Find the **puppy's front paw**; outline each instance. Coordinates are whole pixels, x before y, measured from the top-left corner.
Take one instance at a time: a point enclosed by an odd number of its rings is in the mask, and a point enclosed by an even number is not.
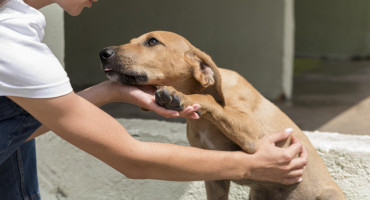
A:
[[[159,87],[155,93],[155,100],[157,104],[163,107],[171,110],[182,111],[184,108],[184,95],[181,93],[177,91],[172,87],[168,86],[161,86],[163,87]]]

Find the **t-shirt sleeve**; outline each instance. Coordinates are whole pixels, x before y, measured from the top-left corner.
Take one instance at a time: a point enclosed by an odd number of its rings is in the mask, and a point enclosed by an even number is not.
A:
[[[51,51],[46,44],[41,42],[43,35],[43,27],[39,23],[35,23],[25,18],[14,18],[0,21],[0,96],[17,96],[35,98],[48,98],[60,96],[70,93],[73,90],[68,77],[64,69],[58,60]]]

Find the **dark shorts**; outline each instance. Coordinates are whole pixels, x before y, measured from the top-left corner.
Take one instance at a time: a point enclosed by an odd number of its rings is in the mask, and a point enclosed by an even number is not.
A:
[[[7,97],[0,96],[0,200],[36,200],[40,199],[37,175],[36,158],[35,141],[32,140],[25,143],[26,139],[41,125],[38,121],[27,112]]]

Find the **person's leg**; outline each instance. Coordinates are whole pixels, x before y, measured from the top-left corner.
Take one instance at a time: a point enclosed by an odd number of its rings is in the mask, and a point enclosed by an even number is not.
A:
[[[26,139],[41,125],[37,120],[8,98],[0,96],[0,200],[36,200],[40,199],[37,176],[36,160],[35,141],[33,140],[25,143]]]
[[[40,196],[38,186],[36,160],[35,141],[31,140],[23,145],[19,148],[9,157],[0,165],[0,192],[2,200],[39,200]]]

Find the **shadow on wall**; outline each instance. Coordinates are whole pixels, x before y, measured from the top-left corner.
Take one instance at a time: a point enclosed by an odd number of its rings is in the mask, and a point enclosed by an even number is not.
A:
[[[369,112],[370,108],[370,92],[369,88],[370,82],[370,61],[366,60],[354,61],[340,61],[313,59],[296,59],[295,64],[294,89],[293,91],[294,95],[292,101],[288,102],[276,102],[279,107],[284,111],[304,130],[316,130],[338,132],[352,134],[366,134],[370,135],[370,116]]]
[[[370,92],[369,88],[370,82],[370,63],[368,59],[370,54],[370,42],[369,38],[370,28],[370,2],[366,0],[351,2],[344,0],[330,0],[324,1],[312,0],[310,1],[295,1],[295,54],[296,58],[293,97],[292,102],[285,104],[280,103],[279,106],[302,128],[306,130],[312,130],[331,131],[354,134],[370,134],[370,104]],[[300,59],[302,58],[314,58],[312,59]]]
[[[328,0],[324,1],[318,0],[312,0],[310,1],[295,1],[296,36],[295,47],[295,51],[296,55],[302,57],[321,58],[323,57],[331,59],[342,59],[369,57],[370,53],[370,42],[369,38],[370,30],[370,2],[366,0],[359,0],[355,2],[351,2],[344,0]]]

